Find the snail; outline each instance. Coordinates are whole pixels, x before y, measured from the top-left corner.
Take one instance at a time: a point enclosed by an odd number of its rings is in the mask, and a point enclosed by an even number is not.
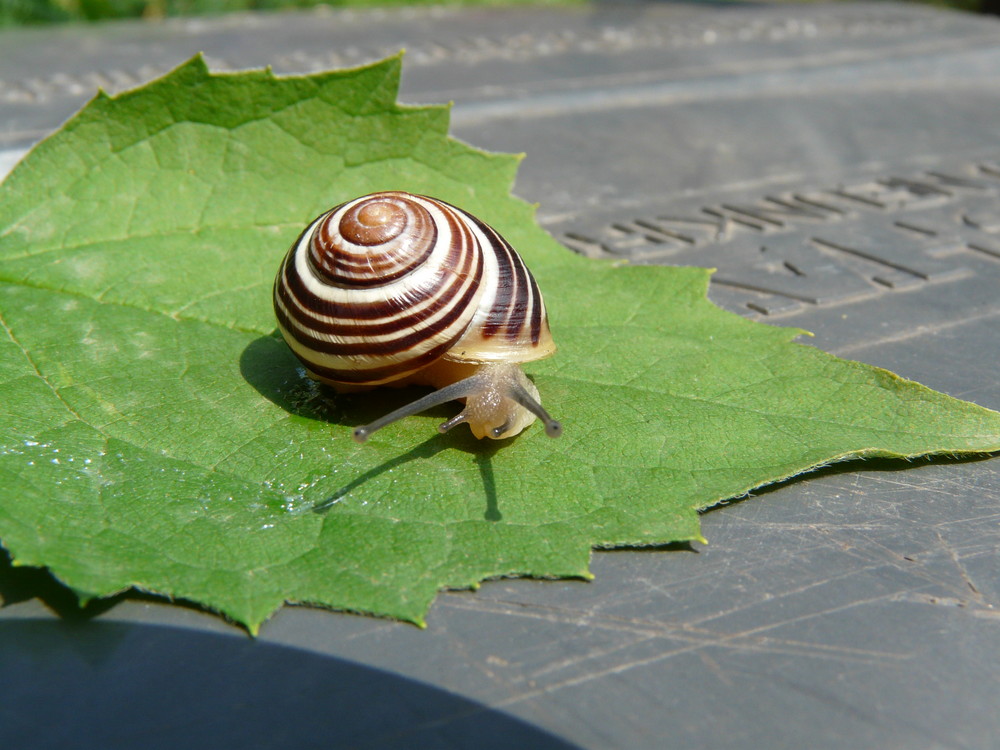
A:
[[[376,386],[429,385],[439,389],[352,432],[354,439],[363,443],[372,433],[398,420],[452,400],[465,400],[464,410],[439,426],[440,433],[467,422],[476,438],[502,439],[518,434],[539,417],[548,435],[557,438],[563,428],[541,405],[538,391],[519,365],[549,356],[555,352],[544,303],[535,281],[517,253],[494,229],[465,211],[437,199],[401,192],[378,192],[343,203],[313,220],[294,242],[280,266],[274,285],[274,306],[280,332],[311,378],[333,386],[339,392],[363,391]]]

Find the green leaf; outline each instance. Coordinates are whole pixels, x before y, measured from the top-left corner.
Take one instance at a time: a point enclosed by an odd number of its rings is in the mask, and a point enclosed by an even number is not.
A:
[[[510,575],[587,578],[591,548],[701,539],[696,510],[821,465],[853,457],[1000,451],[1000,415],[857,363],[844,362],[792,341],[801,332],[749,323],[708,303],[706,270],[617,266],[580,259],[561,248],[534,224],[532,208],[509,195],[519,159],[475,150],[448,137],[446,108],[397,106],[398,56],[367,68],[280,79],[265,71],[212,76],[198,57],[145,87],[113,98],[101,94],[13,170],[0,192],[0,536],[17,565],[45,566],[86,599],[132,587],[199,602],[254,630],[286,600],[421,621],[437,591]],[[442,197],[489,221],[520,249],[546,296],[559,353],[527,368],[566,435],[553,442],[536,425],[516,439],[484,445],[467,434],[437,435],[435,426],[452,408],[391,426],[362,447],[350,440],[350,429],[412,398],[412,392],[388,389],[335,399],[306,379],[275,330],[269,290],[280,259],[306,222],[339,201],[379,189],[400,189]]]

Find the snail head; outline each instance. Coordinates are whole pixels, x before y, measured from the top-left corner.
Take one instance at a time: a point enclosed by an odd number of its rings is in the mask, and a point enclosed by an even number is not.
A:
[[[561,424],[552,418],[541,405],[537,388],[524,374],[518,365],[510,363],[486,363],[477,367],[474,374],[437,390],[368,424],[355,428],[352,435],[357,442],[363,443],[376,431],[394,422],[452,400],[465,399],[465,407],[460,413],[439,426],[439,431],[443,433],[463,423],[468,423],[474,435],[479,438],[503,439],[517,434],[527,427],[536,417],[543,421],[547,436],[558,437],[562,432]]]

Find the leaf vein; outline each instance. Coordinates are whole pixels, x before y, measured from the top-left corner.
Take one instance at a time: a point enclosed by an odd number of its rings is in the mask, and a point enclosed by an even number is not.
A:
[[[87,422],[62,396],[59,391],[46,375],[43,374],[38,365],[34,360],[28,350],[18,339],[4,317],[2,309],[0,309],[0,324],[10,339],[22,354],[38,379],[46,386],[61,405],[76,419],[82,423],[87,424]]]

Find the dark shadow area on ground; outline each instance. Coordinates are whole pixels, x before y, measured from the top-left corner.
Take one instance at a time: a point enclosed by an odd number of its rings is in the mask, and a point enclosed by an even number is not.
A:
[[[0,680],[5,698],[0,703],[0,742],[5,747],[58,748],[134,748],[175,750],[180,747],[247,748],[507,748],[570,749],[575,746],[532,725],[479,703],[405,677],[341,659],[247,639],[176,628],[119,623],[76,623],[27,619],[0,621]]]

